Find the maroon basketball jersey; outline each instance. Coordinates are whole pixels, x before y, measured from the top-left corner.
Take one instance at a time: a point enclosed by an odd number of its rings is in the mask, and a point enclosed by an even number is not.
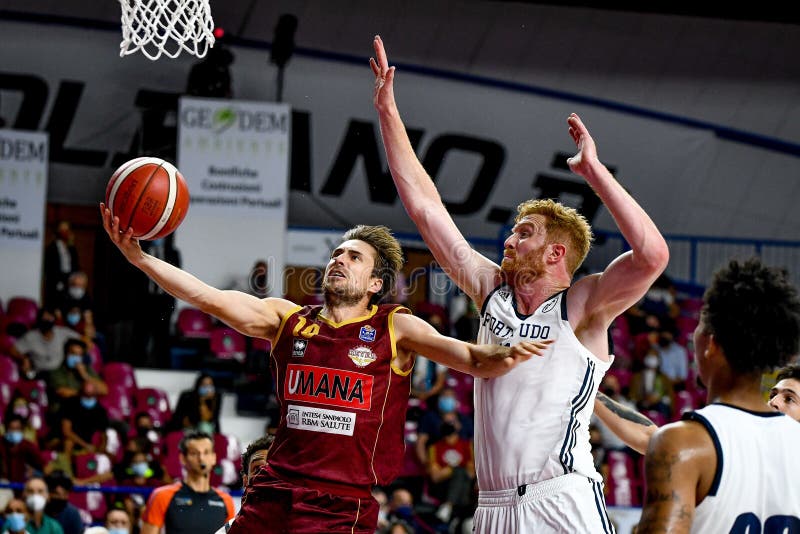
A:
[[[395,313],[409,313],[408,309],[398,305],[371,306],[366,316],[337,324],[320,315],[321,306],[300,307],[284,319],[271,353],[271,360],[276,392],[281,408],[281,418],[269,456],[269,463],[274,468],[292,475],[324,481],[359,486],[387,485],[399,474],[404,454],[404,428],[407,403],[410,391],[410,373],[391,367],[396,352],[393,319]]]

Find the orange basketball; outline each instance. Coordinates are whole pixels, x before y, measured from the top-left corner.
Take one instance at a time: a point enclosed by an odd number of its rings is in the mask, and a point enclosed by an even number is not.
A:
[[[105,203],[113,215],[119,218],[120,229],[125,230],[133,227],[133,237],[143,240],[155,240],[171,234],[181,223],[187,214],[189,203],[189,192],[184,178],[175,166],[165,160],[154,157],[139,157],[124,163],[113,173],[106,188]]]

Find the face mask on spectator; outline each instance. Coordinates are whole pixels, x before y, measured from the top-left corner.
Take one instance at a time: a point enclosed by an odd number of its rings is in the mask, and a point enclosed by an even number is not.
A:
[[[210,422],[206,421],[200,421],[197,426],[197,430],[204,433],[209,434],[214,434],[214,424]]]
[[[66,317],[67,323],[71,326],[75,326],[79,323],[81,319],[81,315],[80,312],[69,312]]]
[[[73,299],[78,300],[84,297],[85,293],[85,289],[81,287],[75,286],[70,286],[68,290],[69,294]]]
[[[455,411],[456,407],[456,400],[452,397],[440,397],[438,403],[439,409],[444,412],[450,412]]]
[[[109,534],[129,534],[129,533],[128,529],[124,528],[117,527],[115,528],[109,528],[108,530]]]
[[[6,438],[8,442],[15,445],[21,442],[23,438],[23,432],[18,430],[14,430],[12,431],[6,431]]]
[[[26,499],[26,503],[29,508],[34,512],[38,512],[44,510],[47,501],[45,496],[40,494],[31,494]]]
[[[69,368],[73,368],[77,367],[77,365],[83,361],[83,356],[79,354],[69,354],[67,357],[67,362],[66,360],[67,365]]]
[[[148,464],[145,462],[138,462],[133,464],[132,464],[131,468],[135,475],[142,477],[146,477],[150,470]]]
[[[27,522],[24,513],[11,513],[6,516],[6,521],[4,526],[11,532],[19,532],[24,530]]]
[[[82,406],[87,409],[91,409],[95,407],[97,400],[95,397],[81,397],[80,401]]]
[[[204,397],[212,395],[215,393],[215,389],[213,385],[201,385],[198,389],[198,394],[202,397]]]

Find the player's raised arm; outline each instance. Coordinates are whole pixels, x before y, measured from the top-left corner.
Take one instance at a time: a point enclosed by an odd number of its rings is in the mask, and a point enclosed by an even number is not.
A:
[[[284,314],[296,306],[289,301],[273,298],[261,299],[242,292],[230,290],[220,290],[209,285],[187,272],[160,259],[146,253],[142,250],[137,240],[132,237],[134,231],[130,228],[124,232],[120,231],[119,218],[113,216],[108,208],[101,203],[100,210],[104,228],[109,237],[130,263],[142,271],[170,295],[216,317],[238,331],[248,336],[272,339],[276,333]]]
[[[548,349],[553,340],[521,342],[509,347],[499,345],[473,344],[442,335],[427,322],[416,316],[405,314],[396,314],[393,319],[397,346],[406,354],[421,354],[434,361],[451,368],[481,378],[490,378],[503,375],[519,364],[535,356],[542,356]]]
[[[571,170],[584,178],[600,198],[613,217],[618,227],[631,249],[615,259],[599,277],[587,277],[576,283],[587,287],[580,289],[586,296],[584,311],[587,316],[599,316],[599,328],[606,329],[613,319],[640,299],[668,264],[669,254],[667,244],[655,224],[644,210],[620,184],[598,158],[595,142],[581,119],[574,113],[568,117],[569,132],[579,151],[567,161]]]
[[[458,229],[446,209],[432,180],[420,162],[411,145],[395,101],[393,89],[395,67],[389,67],[383,42],[377,35],[374,39],[375,58],[369,59],[375,78],[374,102],[379,118],[381,133],[391,174],[405,208],[437,261],[462,290],[480,306],[484,298],[499,282],[499,266],[474,250]]]

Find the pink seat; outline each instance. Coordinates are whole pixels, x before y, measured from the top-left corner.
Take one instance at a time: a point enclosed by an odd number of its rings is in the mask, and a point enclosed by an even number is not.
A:
[[[214,327],[212,317],[199,309],[189,307],[180,309],[176,322],[176,329],[179,336],[186,338],[202,338],[207,339],[211,337],[211,332]]]
[[[247,350],[246,343],[246,337],[237,331],[227,327],[216,327],[211,331],[210,342],[210,350],[212,355],[218,359],[229,360],[235,360],[242,363],[245,359]]]
[[[684,315],[692,317],[699,317],[700,312],[703,304],[703,299],[699,297],[689,297],[678,300],[678,304],[681,311],[681,315]]]
[[[147,412],[152,418],[155,427],[160,428],[166,425],[172,416],[170,404],[168,395],[165,390],[155,387],[138,388],[134,393],[134,404],[136,412]]]
[[[132,397],[128,389],[120,384],[108,384],[108,393],[99,398],[99,402],[106,410],[110,419],[114,420],[127,421],[131,416],[133,412],[132,401]]]
[[[74,491],[69,494],[68,501],[77,507],[85,523],[88,515],[89,523],[104,521],[107,509],[107,505],[104,494],[99,491],[94,491],[80,492]]]
[[[137,385],[134,370],[130,364],[123,362],[108,362],[103,367],[103,377],[105,381],[109,386],[114,385],[119,385],[125,388],[131,395],[137,389]]]
[[[17,339],[13,336],[7,333],[4,328],[0,333],[0,355],[11,355],[11,348],[15,343]],[[5,325],[0,319],[0,324]]]
[[[11,356],[0,355],[0,382],[14,386],[19,380],[19,372],[17,364]]]
[[[616,377],[619,384],[623,389],[629,387],[631,379],[633,373],[628,369],[612,367],[608,370],[606,374]]]
[[[29,412],[28,421],[31,427],[36,430],[36,434],[39,439],[45,438],[49,434],[49,429],[46,418],[46,408],[34,402],[29,402],[28,406]]]
[[[693,339],[694,332],[699,322],[699,318],[680,315],[676,318],[676,327],[678,334],[676,341],[683,346],[687,346],[689,342]]]
[[[641,504],[640,487],[641,485],[635,471],[635,464],[633,459],[627,452],[612,450],[607,452],[606,459],[608,466],[608,479],[605,481],[608,487],[607,504],[619,506],[637,506]]]
[[[96,431],[92,437],[92,444],[97,451],[105,444],[105,453],[114,465],[122,460],[124,452],[123,442],[119,433],[114,427],[109,427],[102,431]]]
[[[17,323],[24,325],[26,330],[32,328],[36,322],[39,309],[38,301],[32,298],[23,296],[15,296],[10,299],[6,308],[5,321],[6,325]]]
[[[20,395],[25,398],[31,403],[36,404],[43,408],[47,408],[48,404],[47,387],[45,381],[41,379],[35,380],[26,380],[17,382],[15,388],[16,392]]]

